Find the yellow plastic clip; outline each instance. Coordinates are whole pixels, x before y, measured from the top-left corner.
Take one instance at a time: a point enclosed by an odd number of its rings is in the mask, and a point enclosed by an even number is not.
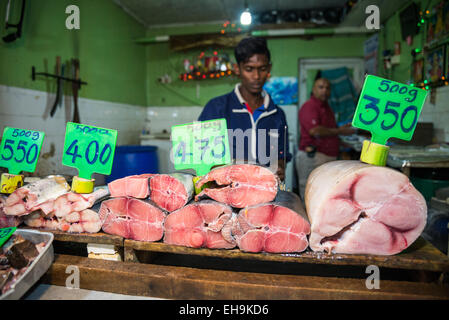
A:
[[[201,179],[201,176],[195,176],[192,178],[194,186],[195,194],[199,194],[202,190],[203,188],[204,190],[205,186],[204,184],[203,187],[199,188],[196,187],[196,183]]]
[[[387,161],[389,147],[387,146],[375,143],[368,140],[364,140],[360,158],[360,161],[370,164],[378,166],[385,166]]]
[[[23,185],[23,180],[24,176],[22,175],[15,175],[7,173],[3,173],[1,176],[1,182],[0,180],[1,189],[1,193],[4,193],[9,194],[13,192],[18,188],[22,187]]]
[[[87,193],[91,193],[93,192],[95,179],[84,179],[77,176],[74,176],[72,182],[72,191],[76,193],[87,194]]]

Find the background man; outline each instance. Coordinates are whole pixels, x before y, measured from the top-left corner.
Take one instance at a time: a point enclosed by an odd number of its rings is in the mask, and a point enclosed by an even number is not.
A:
[[[329,80],[324,78],[319,78],[315,80],[310,99],[304,103],[299,112],[300,136],[299,150],[295,160],[296,168],[299,180],[299,185],[301,198],[304,200],[304,195],[307,179],[311,172],[317,167],[327,162],[336,160],[339,152],[339,147],[340,141],[337,135],[351,135],[356,131],[348,124],[341,127],[337,127],[334,114],[328,103],[331,90],[331,85]]]

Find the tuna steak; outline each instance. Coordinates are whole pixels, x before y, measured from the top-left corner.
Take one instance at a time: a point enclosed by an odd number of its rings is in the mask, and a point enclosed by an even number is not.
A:
[[[123,178],[117,179],[109,183],[108,187],[110,191],[111,197],[126,197],[126,196],[143,199],[148,197],[150,193],[149,184],[148,179],[155,174],[143,174],[139,175],[128,176]]]
[[[136,199],[129,197],[123,197],[119,198],[115,198],[103,201],[99,213],[102,224],[102,230],[107,233],[121,236],[125,238],[143,241],[157,241],[161,239],[163,235],[163,225],[165,217],[165,213],[155,205],[149,201]]]
[[[310,246],[312,250],[342,253],[392,255],[400,252],[412,244],[419,236],[425,227],[427,216],[427,210],[426,203],[423,197],[413,186],[405,175],[390,168],[374,166],[355,161],[333,161],[325,164],[315,169],[308,178],[305,193],[305,203],[311,226]]]
[[[232,209],[227,205],[210,200],[204,200],[199,202],[190,204],[180,209],[169,214],[166,219],[164,226],[165,232],[164,239],[164,243],[197,248],[202,247],[206,247],[212,249],[230,249],[235,247],[235,242],[231,243],[225,240],[221,232],[222,228],[229,220],[232,214]]]
[[[22,187],[14,191],[6,200],[4,211],[7,215],[19,216],[26,215],[32,212],[41,209],[46,215],[53,207],[53,203],[58,197],[67,193],[70,191],[70,187],[64,178],[59,176],[55,176],[39,180]]]
[[[187,204],[193,196],[194,187],[193,184],[192,175],[183,173],[174,173],[170,174],[160,174],[153,176],[150,180],[150,199],[154,202],[161,208],[169,212],[177,210],[181,208]]]
[[[261,252],[261,251],[273,253],[302,252],[308,247],[307,235],[310,234],[310,225],[307,218],[299,196],[291,192],[279,191],[274,202],[252,206],[240,210],[239,214],[224,228],[227,235],[231,235],[235,239],[240,250],[248,252]]]
[[[276,196],[278,188],[278,177],[267,168],[257,165],[243,164],[219,167],[212,170],[205,176],[197,182],[196,187],[200,188],[206,183],[213,181],[219,186],[215,188],[206,187],[201,193],[196,196],[195,200],[199,199],[203,196],[207,196],[219,202],[225,203],[236,208],[242,208],[272,201]]]
[[[161,208],[170,212],[178,209],[184,206],[193,196],[193,184],[192,180],[193,176],[189,174],[179,173],[171,174],[146,174],[130,176],[112,181],[108,186],[112,197],[130,197],[144,199],[148,197]]]

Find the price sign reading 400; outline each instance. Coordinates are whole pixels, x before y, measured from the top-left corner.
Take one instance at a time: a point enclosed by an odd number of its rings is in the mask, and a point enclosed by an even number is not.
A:
[[[171,139],[173,146],[173,152],[174,166],[176,170],[189,169],[194,169],[197,175],[201,176],[209,172],[211,167],[217,165],[230,163],[230,152],[228,139],[226,119],[211,120],[180,125],[172,127]]]
[[[371,75],[367,75],[352,123],[354,127],[370,131],[372,135],[371,141],[380,144],[385,145],[388,139],[393,137],[408,141],[412,138],[421,111],[427,95],[427,91],[421,89]]]
[[[62,163],[64,165],[77,168],[79,172],[79,177],[86,179],[91,179],[92,173],[97,173],[109,175],[111,172],[114,156],[117,137],[117,131],[115,130],[96,127],[75,123],[69,122],[66,127],[66,131]]]
[[[45,134],[44,132],[7,127],[5,127],[2,140],[0,146],[0,167],[8,168],[10,174],[17,175],[22,171],[30,172],[34,172],[36,167],[37,162],[44,139]]]

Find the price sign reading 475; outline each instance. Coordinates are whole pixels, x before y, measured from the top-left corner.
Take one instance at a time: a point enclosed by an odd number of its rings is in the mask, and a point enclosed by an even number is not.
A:
[[[45,134],[44,132],[7,127],[4,130],[2,140],[0,146],[0,167],[8,168],[9,174],[16,175],[20,174],[21,171],[34,172],[43,142]]]
[[[217,119],[200,122],[197,122],[175,126],[172,127],[171,139],[173,146],[173,152],[174,166],[176,170],[189,169],[194,169],[199,177],[200,176],[207,174],[213,166],[230,163],[230,152],[228,139],[226,119]]]
[[[66,127],[66,131],[62,163],[64,165],[77,168],[79,172],[79,177],[86,179],[91,179],[91,174],[96,173],[110,175],[114,157],[117,134],[116,130],[102,128],[75,123],[69,122]]]
[[[427,91],[407,85],[373,76],[369,74],[366,78],[352,123],[354,127],[366,130],[372,133],[371,141],[381,145],[385,145],[388,139],[393,137],[408,141],[412,138],[421,111],[427,95]]]

